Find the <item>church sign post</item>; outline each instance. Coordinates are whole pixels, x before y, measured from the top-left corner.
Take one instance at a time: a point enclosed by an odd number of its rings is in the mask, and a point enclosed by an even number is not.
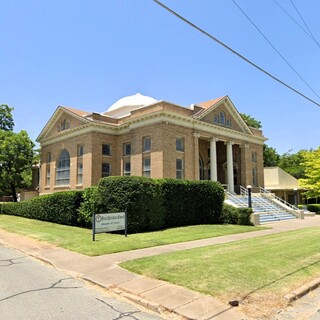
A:
[[[93,241],[95,241],[95,234],[116,231],[124,230],[125,236],[127,236],[127,213],[125,212],[119,212],[117,213],[103,213],[95,214],[94,212],[92,219],[92,229]]]

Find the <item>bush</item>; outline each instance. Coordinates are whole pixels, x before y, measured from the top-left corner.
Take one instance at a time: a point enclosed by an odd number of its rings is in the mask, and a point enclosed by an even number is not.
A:
[[[210,181],[193,181],[185,180],[163,179],[159,181],[161,187],[161,191],[163,195],[165,212],[165,223],[166,227],[171,227],[201,224],[212,224],[221,222],[222,207],[224,199],[224,191],[222,187],[219,183]]]
[[[78,225],[78,209],[82,200],[82,191],[69,191],[67,192],[58,192],[53,194],[41,196],[30,200],[13,203],[4,203],[2,208],[4,214],[14,215],[19,216],[62,224],[69,225]]]
[[[320,204],[308,204],[307,206],[307,210],[312,211],[310,212],[320,213]]]
[[[165,228],[180,226],[200,224],[212,224],[221,222],[222,205],[224,200],[224,192],[222,187],[219,183],[208,181],[196,181],[165,179],[152,179],[144,177],[138,177],[129,176],[125,177],[109,177],[101,179],[98,188],[94,187],[86,189],[83,196],[85,200],[79,211],[79,222],[86,226],[91,226],[92,213],[115,212],[127,211],[128,217],[128,232],[139,232],[164,229]]]
[[[116,177],[109,177],[101,179],[97,191],[92,193],[93,198],[91,208],[95,210],[96,213],[111,212],[119,212],[126,211],[128,219],[128,232],[140,232],[152,230],[158,230],[164,228],[164,216],[163,201],[159,185],[155,179],[144,177],[122,176],[123,177],[118,176]]]
[[[223,206],[222,219],[222,223],[226,224],[247,225],[253,225],[251,221],[250,220],[252,212],[252,209],[246,208],[237,208],[232,206],[228,204],[224,204]]]
[[[79,225],[84,227],[91,228],[92,228],[92,214],[95,212],[99,212],[97,208],[97,194],[98,188],[97,186],[94,186],[84,189],[83,194],[83,202],[82,202],[78,211],[78,221]]]

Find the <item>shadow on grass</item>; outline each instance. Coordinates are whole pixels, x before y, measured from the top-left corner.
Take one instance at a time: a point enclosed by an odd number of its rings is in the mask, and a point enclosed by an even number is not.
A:
[[[303,270],[320,263],[320,259],[308,265],[291,272],[277,279],[262,286],[248,293],[243,297],[241,301],[243,302],[245,300],[251,295],[259,291],[276,283]]]

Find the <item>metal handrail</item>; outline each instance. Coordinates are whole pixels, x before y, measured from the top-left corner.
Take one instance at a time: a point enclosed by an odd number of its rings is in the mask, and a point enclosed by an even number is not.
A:
[[[274,194],[273,195],[274,199],[275,199],[280,202],[287,206],[293,210],[299,210],[299,208],[291,204],[279,197]],[[260,189],[260,193],[263,194],[263,193],[272,194],[271,192],[261,187],[259,187]]]
[[[240,185],[240,194],[243,196],[248,196],[248,192],[247,188],[244,187]]]
[[[245,206],[247,206],[247,203],[241,199],[237,197],[233,194],[227,190],[225,190],[225,192],[228,196],[229,197],[232,199],[234,199],[236,203],[239,203]]]

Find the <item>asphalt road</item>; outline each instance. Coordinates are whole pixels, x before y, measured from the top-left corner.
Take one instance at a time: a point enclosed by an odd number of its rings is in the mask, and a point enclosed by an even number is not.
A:
[[[155,320],[164,319],[157,315],[147,313],[143,312],[132,305],[108,296],[99,291],[88,286],[82,281],[73,278],[55,269],[25,255],[21,253],[0,245],[0,319],[11,320],[45,320],[80,320],[84,320],[88,319],[93,320],[115,320],[119,319],[142,320]]]
[[[294,302],[284,310],[277,315],[274,320],[320,320],[320,287],[310,292],[306,295],[299,299]]]

